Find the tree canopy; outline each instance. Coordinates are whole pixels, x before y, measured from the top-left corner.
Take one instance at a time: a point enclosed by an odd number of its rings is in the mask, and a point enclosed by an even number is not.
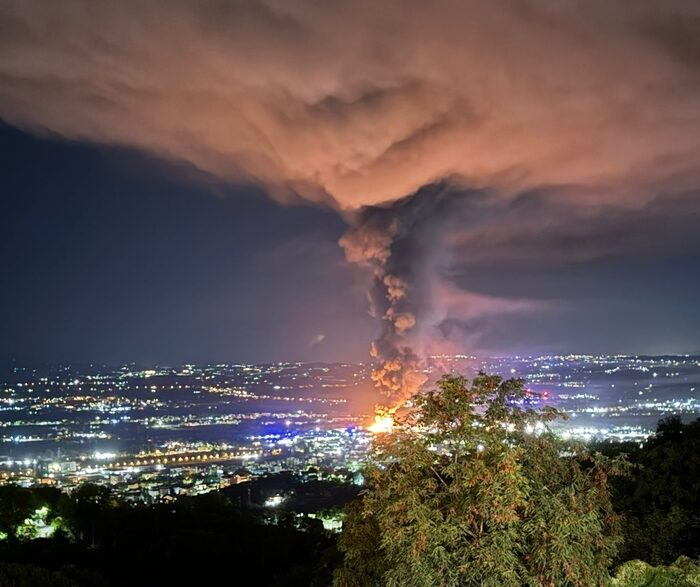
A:
[[[361,499],[349,509],[340,545],[345,558],[343,566],[336,572],[335,585],[341,587],[376,585],[399,586],[556,586],[589,587],[608,583],[608,569],[620,545],[619,518],[612,512],[608,476],[622,473],[627,465],[622,457],[609,458],[590,453],[581,445],[563,442],[550,432],[548,423],[561,415],[549,408],[537,412],[523,407],[526,394],[523,381],[480,374],[470,383],[465,377],[445,376],[438,383],[435,391],[413,397],[411,411],[397,422],[393,432],[376,437],[374,455],[366,473],[368,487]]]
[[[635,466],[628,477],[615,480],[613,498],[616,510],[624,515],[623,532],[625,541],[618,560],[639,559],[655,564],[670,564],[682,555],[695,559],[700,556],[700,451],[700,419],[684,425],[678,416],[670,416],[660,421],[655,435],[641,448],[634,446],[623,447],[629,459]]]

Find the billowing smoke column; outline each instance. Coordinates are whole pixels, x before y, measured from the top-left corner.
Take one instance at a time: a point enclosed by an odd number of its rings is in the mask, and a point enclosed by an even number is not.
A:
[[[371,343],[370,353],[377,363],[372,375],[375,385],[398,406],[401,401],[417,391],[426,380],[421,352],[429,336],[425,331],[432,326],[424,323],[424,318],[431,313],[434,299],[432,290],[438,281],[442,265],[440,231],[445,216],[443,212],[450,199],[449,191],[442,186],[430,186],[409,197],[387,205],[365,207],[353,216],[351,229],[339,240],[349,261],[369,267],[373,273],[373,283],[369,293],[371,314],[383,321],[380,336]]]

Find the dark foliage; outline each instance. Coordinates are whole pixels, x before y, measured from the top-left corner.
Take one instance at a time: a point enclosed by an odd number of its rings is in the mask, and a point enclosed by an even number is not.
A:
[[[67,530],[49,539],[23,540],[10,534],[0,544],[0,560],[11,564],[0,567],[0,585],[59,585],[88,587],[106,585],[179,585],[218,582],[228,576],[233,584],[252,573],[258,585],[301,586],[328,585],[336,559],[334,539],[314,520],[299,524],[293,516],[284,516],[274,525],[252,513],[240,510],[222,493],[179,499],[174,503],[152,506],[127,504],[116,499],[104,487],[84,486],[71,499],[55,490],[0,487],[0,525],[11,530],[19,525],[32,511],[48,503],[54,515],[60,515]]]
[[[618,560],[641,559],[654,565],[671,563],[682,555],[695,559],[700,558],[700,419],[686,425],[675,415],[659,422],[656,436],[642,447],[625,447],[629,460],[636,466],[628,478],[615,480],[613,498],[615,509],[624,515],[623,529],[625,541]]]

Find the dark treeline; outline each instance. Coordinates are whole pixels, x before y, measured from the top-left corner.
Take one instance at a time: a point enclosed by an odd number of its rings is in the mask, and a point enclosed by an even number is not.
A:
[[[0,487],[0,528],[5,537],[0,544],[0,585],[64,585],[68,586],[201,584],[227,577],[233,585],[252,575],[260,585],[300,586],[329,584],[337,556],[334,538],[326,532],[318,520],[281,514],[272,522],[255,513],[234,506],[229,498],[220,493],[180,498],[175,503],[155,505],[128,504],[115,499],[104,487],[83,486],[71,498],[52,489],[24,489],[10,486]],[[22,539],[23,521],[45,505],[58,528],[50,538]]]
[[[700,557],[700,419],[685,425],[678,416],[671,416],[659,422],[656,434],[641,448],[637,445],[601,445],[595,448],[609,454],[624,452],[633,466],[628,476],[613,479],[613,503],[616,511],[623,515],[622,527],[624,540],[618,557],[620,561],[639,559],[654,564],[669,564],[682,555],[695,559]]]
[[[170,504],[149,505],[125,503],[115,498],[107,488],[85,485],[70,496],[50,488],[25,489],[13,486],[0,486],[0,586],[56,585],[69,587],[82,586],[196,584],[224,579],[234,584],[252,576],[258,585],[329,585],[342,561],[334,536],[323,530],[320,521],[281,512],[272,520],[255,509],[241,507],[241,498],[233,492],[181,498]],[[610,455],[624,451],[633,465],[629,475],[611,479],[614,510],[622,516],[623,542],[614,564],[637,558],[654,565],[669,564],[682,555],[697,559],[700,555],[700,425],[700,420],[684,425],[677,416],[660,421],[656,436],[643,445],[600,445],[593,448]],[[54,524],[54,532],[48,539],[27,536],[27,520],[44,508],[46,523]]]

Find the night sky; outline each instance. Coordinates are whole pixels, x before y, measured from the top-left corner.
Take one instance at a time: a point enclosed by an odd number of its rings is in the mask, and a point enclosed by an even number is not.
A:
[[[353,285],[353,274],[336,242],[345,226],[331,211],[305,206],[281,207],[253,188],[207,185],[182,169],[131,152],[52,140],[38,140],[6,126],[0,128],[0,175],[3,183],[1,212],[3,285],[0,291],[3,356],[25,361],[172,362],[203,361],[269,361],[287,359],[327,360],[364,357],[374,325],[366,310],[366,300],[361,284]],[[312,345],[318,334],[326,335],[322,344]]]
[[[177,363],[194,361],[366,360],[371,339],[382,361],[441,352],[524,354],[571,352],[698,353],[700,344],[700,7],[684,0],[623,2],[555,3],[407,2],[311,2],[93,2],[9,2],[0,7],[0,144],[0,360],[23,362]]]

